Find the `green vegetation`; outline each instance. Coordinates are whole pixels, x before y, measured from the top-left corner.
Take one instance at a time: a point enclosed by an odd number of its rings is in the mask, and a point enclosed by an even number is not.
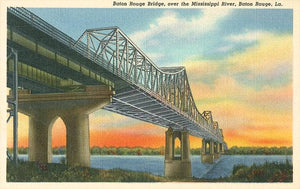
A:
[[[229,149],[225,151],[225,155],[292,155],[293,153],[292,147],[254,147],[240,147],[234,146]]]
[[[154,148],[132,147],[134,148],[124,147],[99,147],[95,146],[91,148],[91,154],[94,155],[164,155],[164,147]],[[225,151],[225,155],[292,155],[293,153],[292,147],[238,147],[234,146],[229,149]],[[67,153],[66,152],[66,148],[64,147],[57,147],[52,149],[52,151],[54,155],[58,155]],[[201,148],[193,148],[195,149],[191,149],[191,154],[194,155],[200,155],[201,153]],[[22,147],[18,149],[19,154],[27,154],[28,152],[28,148],[26,148]],[[175,153],[179,153],[180,148],[176,147],[178,148],[175,148]],[[10,153],[12,153],[12,149],[8,149]]]
[[[19,147],[18,150],[18,154],[28,154],[28,148],[23,147]],[[11,148],[9,148],[7,149],[10,154],[13,154],[13,149]]]
[[[292,182],[293,178],[293,166],[287,161],[284,163],[275,163],[277,162],[269,163],[267,162],[262,165],[258,165],[254,164],[250,166],[240,165],[235,165],[233,168],[232,174],[228,177],[216,179],[209,179],[187,178],[183,179],[173,178],[167,178],[160,176],[156,176],[148,173],[140,172],[127,171],[119,169],[105,170],[100,170],[91,168],[75,166],[67,166],[63,164],[46,164],[34,162],[28,162],[20,161],[18,167],[15,167],[11,161],[7,161],[7,182],[171,182],[175,181],[184,182]]]
[[[117,147],[119,148],[113,147],[92,147],[91,150],[91,154],[94,155],[164,155],[164,147],[156,148],[148,148],[136,147],[132,148],[124,147]]]
[[[233,171],[231,176],[226,179],[226,180],[236,182],[292,182],[293,180],[293,168],[292,163],[291,165],[287,159],[285,163],[270,162],[272,163],[267,162],[262,165],[258,165],[254,164],[249,167],[248,167],[244,165],[236,165],[233,167]]]
[[[28,162],[20,161],[17,168],[13,164],[12,162],[8,161],[7,164],[7,182],[161,182],[166,181],[164,177],[157,176],[142,172],[125,171],[120,169],[104,170],[100,170],[91,168],[75,166],[68,166],[61,164],[46,164],[34,162]]]

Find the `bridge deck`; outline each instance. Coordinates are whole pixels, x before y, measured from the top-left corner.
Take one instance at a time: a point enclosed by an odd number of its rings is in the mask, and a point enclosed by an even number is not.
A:
[[[70,37],[44,21],[37,16],[25,9],[19,8],[10,8],[8,11],[8,45],[15,48],[19,51],[20,82],[22,87],[30,89],[34,92],[61,92],[65,91],[74,85],[99,85],[103,84],[111,86],[117,92],[113,97],[112,103],[104,108],[104,109],[138,119],[166,127],[171,127],[178,130],[186,129],[192,135],[220,142],[224,142],[221,131],[213,120],[210,112],[200,113],[195,104],[189,85],[184,67],[158,68],[118,27],[88,30],[76,41]],[[8,86],[11,86],[11,62],[8,60]],[[84,37],[87,41],[83,41]]]

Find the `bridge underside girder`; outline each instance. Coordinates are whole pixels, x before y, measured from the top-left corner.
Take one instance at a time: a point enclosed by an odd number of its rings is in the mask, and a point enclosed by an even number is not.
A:
[[[47,86],[35,81],[25,77],[19,76],[18,79],[19,86],[22,86],[22,88],[31,89],[32,92],[35,93],[50,93],[61,92],[63,91],[56,88],[50,87],[52,86]],[[7,87],[12,88],[13,84],[13,78],[12,80],[13,74],[12,72],[8,72],[7,75]]]
[[[209,128],[201,127],[194,121],[188,118],[188,116],[184,116],[182,112],[178,112],[169,105],[166,104],[160,100],[143,91],[136,87],[131,87],[121,91],[116,91],[116,93],[113,97],[112,103],[104,107],[104,109],[113,112],[140,120],[159,125],[167,128],[171,127],[175,130],[186,130],[192,135],[203,138],[210,139],[215,141],[222,142],[218,139],[217,135],[213,135],[209,132]]]

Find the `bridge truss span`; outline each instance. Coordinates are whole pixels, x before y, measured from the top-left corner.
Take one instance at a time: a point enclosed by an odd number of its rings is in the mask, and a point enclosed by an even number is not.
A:
[[[138,119],[166,127],[171,127],[176,130],[186,130],[191,134],[206,139],[210,139],[220,143],[225,143],[223,137],[222,131],[219,127],[217,122],[212,120],[212,114],[209,110],[200,113],[196,106],[190,87],[185,67],[158,67],[120,28],[116,27],[99,28],[86,30],[77,41],[43,20],[36,15],[24,8],[14,8],[12,7],[7,9],[8,13],[8,25],[9,33],[8,44],[12,44],[15,48],[20,49],[19,56],[23,68],[27,67],[26,74],[18,77],[23,84],[24,88],[32,89],[36,91],[41,88],[45,88],[45,91],[38,90],[41,92],[63,92],[65,89],[62,84],[70,81],[84,85],[110,85],[116,93],[113,96],[112,103],[104,107],[104,109]],[[47,81],[48,77],[51,84],[60,84],[62,85],[49,85],[40,81]],[[34,72],[44,76],[39,79],[35,78]],[[21,35],[24,43],[20,44]],[[35,60],[39,59],[43,64]],[[8,72],[9,77],[12,72]],[[31,84],[34,83],[36,88]]]
[[[212,139],[219,142],[223,142],[222,130],[219,128],[217,123],[212,120],[211,112],[207,111],[200,113],[196,107],[189,84],[185,67],[159,67],[153,63],[149,57],[123,32],[117,27],[109,27],[105,28],[88,29],[84,32],[75,43],[73,47],[75,49],[79,46],[86,46],[86,57],[95,62],[130,84],[130,87],[118,91],[113,97],[113,103],[103,108],[108,110],[141,120],[167,127],[171,127],[177,129],[186,129],[193,135],[208,139]],[[115,89],[118,90],[118,85]]]

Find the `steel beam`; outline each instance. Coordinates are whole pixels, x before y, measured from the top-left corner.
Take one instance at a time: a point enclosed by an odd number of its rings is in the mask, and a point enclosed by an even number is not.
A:
[[[18,64],[17,66],[18,60],[18,52],[14,49],[9,47],[9,49],[10,53],[8,58],[12,56],[13,56],[13,71],[14,69],[13,76],[13,84],[12,88],[13,100],[8,100],[8,102],[12,107],[11,111],[10,109],[9,112],[10,114],[8,120],[7,118],[7,123],[11,117],[12,115],[13,117],[13,161],[15,166],[19,165],[18,164]]]

